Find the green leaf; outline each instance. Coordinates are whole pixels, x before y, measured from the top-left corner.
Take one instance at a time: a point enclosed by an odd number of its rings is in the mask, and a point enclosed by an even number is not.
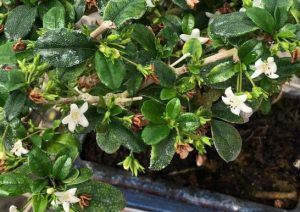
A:
[[[121,191],[115,188],[110,185],[97,181],[88,181],[88,182],[78,185],[78,189],[77,192],[79,195],[82,194],[91,194],[92,198],[89,202],[89,206],[84,209],[85,212],[97,212],[106,211],[110,212],[118,211],[122,211],[126,205],[125,200]],[[79,205],[77,204],[76,203],[77,210],[75,211],[80,211]]]
[[[168,102],[168,103],[166,107],[166,113],[168,117],[175,120],[179,115],[181,110],[181,103],[179,99],[177,98],[175,98]]]
[[[19,6],[18,6],[9,13],[5,26],[5,35],[8,40],[16,40],[20,38],[24,38],[31,30],[33,24],[35,20],[37,13],[37,8],[35,7],[33,8],[27,5],[21,5]]]
[[[36,148],[33,150],[31,150],[30,155],[29,153],[28,160],[29,166],[33,174],[34,174],[40,177],[45,177],[50,175],[52,169],[52,165],[50,160],[46,153],[39,149],[40,148]]]
[[[38,40],[35,45],[36,53],[40,54],[47,63],[56,67],[69,67],[80,64],[80,63],[84,62],[89,58],[93,56],[95,52],[95,47],[92,41],[91,41],[82,33],[78,31],[75,31],[62,28],[63,29],[59,29],[48,31],[42,36]]]
[[[51,30],[63,28],[65,27],[65,11],[63,7],[54,7],[51,9],[44,15],[43,20],[43,28],[46,30]]]
[[[164,114],[165,109],[164,105],[161,104],[156,101],[152,100],[148,100],[144,102],[142,107],[141,110],[142,113],[146,119],[152,122],[157,124],[161,124],[165,122],[162,117],[163,117],[163,112]]]
[[[170,128],[166,125],[165,124],[159,125],[153,124],[151,123],[145,127],[142,133],[142,138],[144,142],[148,145],[153,145],[157,144],[163,140],[167,138],[170,133]]]
[[[261,8],[255,7],[251,7],[246,10],[246,13],[247,15],[258,27],[271,34],[274,31],[275,27],[275,22],[273,16],[266,10]]]
[[[228,80],[236,74],[239,70],[238,65],[236,65],[232,62],[230,61],[229,61],[219,64],[216,66],[206,75],[205,80],[207,84],[214,84],[227,81]]]
[[[144,78],[142,74],[138,73],[134,73],[134,75],[133,73],[127,82],[127,89],[130,96],[133,96],[137,94],[144,80]]]
[[[242,145],[242,141],[241,137],[239,133],[232,125],[228,124],[225,122],[216,120],[212,120],[211,124],[212,136],[216,149],[221,158],[227,162],[229,162],[235,160],[239,154],[241,150]]]
[[[195,27],[195,19],[193,15],[188,13],[188,14],[185,15],[182,20],[182,30],[184,34],[191,34],[192,31]]]
[[[117,89],[121,86],[124,79],[126,75],[126,70],[124,65],[121,60],[115,60],[113,61],[108,58],[105,57],[101,52],[97,51],[95,57],[95,68],[99,78],[104,85],[113,90]]]
[[[213,105],[212,110],[213,117],[221,119],[227,122],[239,124],[243,124],[244,122],[243,118],[234,114],[230,111],[229,107],[225,105],[222,101],[219,102]]]
[[[161,61],[155,61],[154,64],[154,69],[156,74],[157,74],[159,81],[160,85],[164,87],[173,87],[175,83],[176,79],[176,75],[173,69],[171,68],[167,65]]]
[[[140,152],[144,150],[144,146],[141,140],[132,133],[131,131],[121,124],[117,122],[112,122],[108,127],[107,131],[105,132],[97,132],[97,136],[96,137],[98,146],[104,151],[109,154],[115,153],[118,150],[121,145],[134,152]]]
[[[63,156],[58,157],[54,163],[53,166],[52,175],[53,175],[55,179],[62,180],[66,179],[69,175],[70,174],[73,163],[72,158],[71,158],[66,155],[61,155]]]
[[[81,168],[79,172],[79,175],[76,177],[77,178],[67,183],[69,186],[74,185],[80,184],[89,180],[90,180],[93,175],[93,172],[88,168]]]
[[[289,9],[292,5],[293,4],[293,0],[262,0],[264,4],[264,8],[269,11],[270,14],[274,14],[276,7],[285,7],[288,11]]]
[[[6,84],[7,89],[11,92],[12,91],[17,90],[27,85],[26,84],[25,76],[24,72],[23,72],[19,70],[10,70],[8,74],[8,80]]]
[[[278,29],[279,29],[284,26],[287,21],[288,21],[289,15],[288,11],[286,7],[276,7],[275,9],[274,16],[277,28]]]
[[[45,197],[41,195],[34,195],[32,198],[32,206],[33,212],[37,212],[46,211],[48,203],[48,201],[47,197]]]
[[[281,58],[276,61],[277,67],[277,74],[279,75],[279,79],[284,79],[289,78],[294,74],[299,74],[300,72],[300,63],[298,62],[297,62],[293,64],[291,63],[290,58]]]
[[[163,88],[161,91],[160,95],[160,99],[163,100],[168,100],[173,98],[176,97],[177,93],[176,89],[174,88]]]
[[[171,161],[175,153],[175,145],[176,137],[175,133],[172,133],[168,138],[156,145],[153,145],[151,150],[151,154],[150,163],[149,169],[156,171],[159,171],[163,169],[170,164]]]
[[[172,0],[174,3],[183,9],[189,9],[188,4],[187,6],[186,0]]]
[[[144,25],[140,24],[135,24],[133,28],[134,29],[132,33],[131,38],[140,44],[144,49],[153,53],[153,55],[156,55],[156,51],[155,38],[154,34],[149,28]]]
[[[143,0],[110,0],[106,6],[104,10],[104,17],[103,15],[104,20],[109,20],[115,23],[117,27],[121,26],[122,24],[131,19],[138,19],[143,16],[143,15],[146,11],[147,7],[146,6],[146,2]]]
[[[20,114],[25,104],[26,100],[27,99],[25,94],[21,92],[17,91],[15,91],[9,96],[4,106],[4,109],[7,120],[10,121],[16,117]]]
[[[251,64],[252,64],[260,58],[264,52],[264,48],[262,42],[253,39],[245,42],[242,46],[238,48],[238,55],[240,59],[243,63],[248,65]]]
[[[31,179],[27,176],[22,173],[5,173],[0,175],[0,196],[17,196],[31,191],[30,186],[32,183]]]
[[[233,12],[233,13],[217,16],[210,26],[210,32],[214,35],[216,35],[220,37],[229,38],[233,38],[238,37],[257,30],[258,29],[252,21],[247,17],[245,13],[241,12]]]
[[[43,1],[39,3],[38,8],[38,13],[41,18],[42,20],[43,18],[43,16],[51,9],[55,7],[64,8],[63,4],[58,0],[51,0],[47,1]]]
[[[177,121],[179,124],[179,128],[184,131],[188,132],[196,130],[200,125],[200,122],[199,117],[192,113],[183,113],[185,114],[181,114],[178,118]]]
[[[202,54],[202,47],[201,43],[198,39],[194,38],[190,39],[184,44],[182,52],[184,53],[182,54],[185,54],[190,53],[192,57],[196,60],[200,58]]]
[[[9,97],[9,92],[6,87],[2,84],[0,82],[0,107],[3,107],[4,106],[6,102],[8,97]]]

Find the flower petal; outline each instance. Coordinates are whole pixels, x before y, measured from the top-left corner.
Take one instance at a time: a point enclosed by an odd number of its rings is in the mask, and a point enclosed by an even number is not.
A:
[[[234,107],[236,108],[231,108],[231,112],[236,115],[239,116],[240,115],[240,111],[241,111],[239,107]]]
[[[216,15],[214,14],[209,12],[205,12],[206,17],[211,18],[212,18]]]
[[[65,202],[62,203],[64,211],[67,212],[71,211],[70,210],[70,203],[65,201]]]
[[[200,44],[204,44],[210,40],[210,39],[205,37],[201,37],[197,39],[202,43]]]
[[[68,128],[70,132],[74,132],[77,125],[77,123],[73,121],[70,121],[68,124]]]
[[[71,122],[72,120],[71,115],[66,116],[62,121],[62,124],[67,124]]]
[[[236,97],[242,102],[245,102],[247,99],[247,95],[240,95]]]
[[[274,73],[268,76],[270,79],[275,79],[279,77],[280,76]]]
[[[88,127],[89,123],[85,116],[83,115],[82,115],[79,120],[78,123],[79,124],[84,127]]]
[[[77,188],[72,188],[66,191],[66,192],[71,195],[74,196],[76,194]]]
[[[264,61],[263,63],[262,59],[260,59],[255,62],[255,67],[258,68],[260,68],[263,64],[264,66]]]
[[[243,103],[240,105],[240,108],[243,112],[248,113],[252,113],[253,112],[252,108]]]
[[[80,109],[79,109],[82,114],[86,112],[88,109],[88,104],[86,101],[81,107]]]
[[[70,109],[70,113],[77,111],[78,111],[78,106],[75,104],[71,104]]]
[[[180,39],[181,39],[186,42],[187,41],[191,38],[191,36],[186,34],[182,34],[180,35]]]
[[[255,71],[251,76],[252,79],[257,77],[261,75],[263,72],[263,70],[261,69],[256,69]]]
[[[225,91],[225,95],[230,98],[231,97],[235,96],[233,92],[231,87],[228,87]]]
[[[229,98],[222,96],[222,100],[226,105],[230,105],[230,101]]]
[[[194,38],[199,38],[200,36],[200,30],[197,28],[196,28],[192,30],[191,37]]]

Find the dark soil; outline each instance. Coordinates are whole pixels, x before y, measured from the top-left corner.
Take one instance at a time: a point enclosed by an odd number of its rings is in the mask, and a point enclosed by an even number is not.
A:
[[[300,159],[300,100],[285,98],[281,101],[272,107],[272,111],[267,115],[258,114],[252,117],[250,122],[244,125],[237,126],[243,138],[243,146],[242,151],[238,158],[234,162],[226,163],[218,156],[214,148],[209,149],[207,155],[207,160],[202,167],[197,167],[195,163],[196,153],[191,153],[187,159],[182,160],[176,155],[171,164],[165,170],[158,172],[154,172],[147,170],[145,174],[155,180],[162,179],[179,186],[196,187],[231,195],[243,199],[250,200],[277,207],[290,209],[295,207],[298,203],[300,190],[300,170],[296,168],[293,164],[297,159]],[[115,154],[111,155],[107,155],[98,148],[93,135],[90,135],[83,147],[82,155],[83,159],[95,162],[109,166],[122,168],[116,164],[123,160],[128,153],[126,150],[122,149]],[[141,163],[146,167],[148,166],[149,155],[145,154],[138,156]]]

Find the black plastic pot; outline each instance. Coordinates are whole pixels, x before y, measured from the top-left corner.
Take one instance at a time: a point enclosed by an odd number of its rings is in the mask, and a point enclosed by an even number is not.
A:
[[[216,211],[260,212],[282,212],[287,210],[276,209],[272,207],[248,201],[238,199],[234,197],[205,190],[181,188],[172,187],[164,182],[157,182],[145,177],[133,177],[127,172],[96,164],[95,163],[78,160],[77,162],[77,166],[82,167],[90,167],[94,172],[94,179],[97,180],[108,183],[117,187],[122,190],[127,201],[127,206],[131,208],[149,211],[165,212],[169,211],[176,212],[186,211],[190,212],[199,211],[203,212]],[[300,211],[300,204],[298,208],[290,211],[296,212]]]

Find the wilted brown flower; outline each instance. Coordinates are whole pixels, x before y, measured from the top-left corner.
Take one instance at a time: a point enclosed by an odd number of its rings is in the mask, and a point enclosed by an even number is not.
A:
[[[208,158],[204,155],[202,155],[198,154],[196,157],[196,164],[199,168],[200,167],[204,164],[207,159]]]
[[[97,8],[97,1],[95,0],[85,0],[86,2],[86,6],[87,6],[89,10],[93,8]]]
[[[4,31],[4,25],[2,24],[0,24],[0,33],[1,35]]]
[[[81,208],[81,209],[85,209],[84,208],[89,206],[89,202],[92,198],[91,199],[91,195],[87,194],[83,194],[78,198],[80,199],[79,204]]]
[[[199,2],[199,0],[186,0],[187,5],[192,9],[196,8],[195,7]]]
[[[36,103],[37,104],[41,104],[45,103],[45,101],[44,96],[43,98],[41,91],[37,88],[35,88],[31,90],[29,94],[29,99]]]
[[[4,160],[0,160],[0,173],[2,173],[6,171],[6,161]]]
[[[298,59],[300,62],[300,49],[296,49],[292,54],[291,61],[291,63],[295,63]]]
[[[188,144],[177,144],[176,147],[176,153],[179,154],[180,158],[182,159],[186,159],[189,153],[189,152],[193,151],[193,148]]]
[[[225,14],[233,12],[233,11],[229,3],[227,2],[225,2],[223,6],[217,10],[222,14]]]
[[[13,46],[13,50],[17,52],[22,51],[23,51],[27,48],[27,44],[22,41],[20,37],[15,44]]]
[[[144,126],[146,126],[149,122],[145,119],[143,115],[139,113],[137,113],[137,115],[136,113],[132,119],[132,127],[134,131],[138,131],[142,130]]]
[[[78,81],[78,86],[80,89],[84,88],[88,90],[89,90],[97,85],[99,82],[100,81],[97,75],[98,74],[92,74],[88,76],[81,76]]]

